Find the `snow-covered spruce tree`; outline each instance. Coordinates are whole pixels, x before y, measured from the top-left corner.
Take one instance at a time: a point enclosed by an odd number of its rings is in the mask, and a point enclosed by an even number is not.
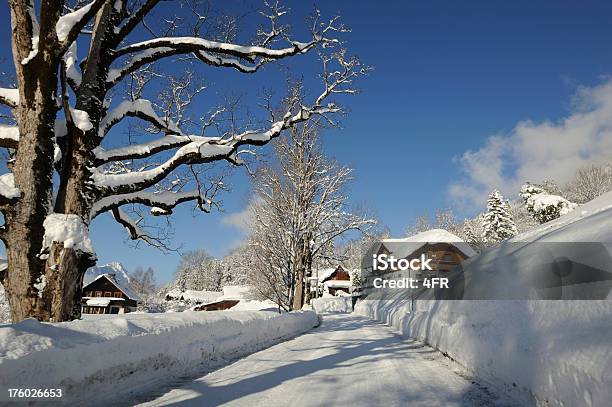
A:
[[[375,222],[366,216],[353,213],[348,209],[348,199],[345,192],[352,170],[341,166],[321,151],[317,129],[307,124],[303,124],[275,143],[275,157],[279,165],[262,168],[256,179],[255,189],[256,193],[251,206],[253,215],[250,243],[255,250],[253,264],[255,288],[262,295],[286,309],[301,309],[304,303],[305,278],[311,274],[312,265],[324,258],[330,258],[335,254],[334,247],[336,241],[350,231],[367,231]]]
[[[462,226],[462,232],[459,236],[473,248],[477,251],[481,250],[487,245],[483,237],[484,235],[484,214],[481,213],[474,218],[469,219],[465,219]]]
[[[484,215],[483,220],[483,239],[486,244],[494,244],[509,238],[517,234],[516,226],[509,212],[509,204],[502,196],[499,191],[495,190],[489,196],[487,203],[487,210]]]
[[[181,26],[188,19],[171,17],[175,3],[156,0],[126,0],[58,1],[9,0],[11,36],[17,88],[0,88],[0,104],[10,111],[14,119],[11,124],[0,127],[0,146],[9,149],[9,173],[0,176],[0,206],[5,220],[0,236],[6,247],[9,269],[0,273],[11,307],[12,320],[16,322],[28,317],[44,320],[62,321],[80,317],[82,275],[97,259],[88,236],[89,223],[98,215],[108,212],[127,230],[133,239],[152,240],[126,212],[123,207],[133,204],[150,207],[153,215],[168,215],[177,204],[192,201],[203,211],[210,210],[217,187],[207,188],[195,175],[187,182],[166,186],[164,182],[180,169],[218,161],[240,163],[241,150],[244,146],[265,144],[289,127],[317,116],[332,114],[342,109],[329,99],[339,93],[355,93],[350,84],[362,68],[356,59],[347,57],[335,35],[345,31],[337,17],[323,23],[316,13],[310,26],[311,36],[300,41],[291,40],[288,26],[280,21],[287,12],[274,4],[260,15],[266,23],[244,44],[239,43],[234,24],[218,24],[218,32],[205,26],[212,20],[197,9],[199,2],[184,2],[185,6],[193,5],[191,26]],[[310,101],[295,91],[284,102],[285,110],[271,112],[267,127],[239,128],[217,134],[209,134],[214,126],[204,126],[196,132],[188,132],[168,116],[159,114],[155,105],[143,95],[148,80],[138,82],[139,91],[124,99],[117,97],[118,85],[133,79],[136,72],[162,60],[194,61],[209,69],[227,69],[247,74],[254,73],[269,63],[316,50],[323,59],[323,90]],[[160,137],[139,144],[123,139],[107,142],[117,124],[129,117],[145,121]]]

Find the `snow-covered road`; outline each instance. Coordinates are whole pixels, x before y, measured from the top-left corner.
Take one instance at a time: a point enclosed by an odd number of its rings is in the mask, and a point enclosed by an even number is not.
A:
[[[321,325],[305,334],[249,356],[219,370],[157,396],[142,406],[184,405],[189,406],[293,406],[322,406],[339,405],[362,406],[469,406],[508,405],[484,386],[472,381],[452,362],[436,351],[420,343],[397,336],[392,329],[378,322],[359,316],[343,314],[325,316]]]

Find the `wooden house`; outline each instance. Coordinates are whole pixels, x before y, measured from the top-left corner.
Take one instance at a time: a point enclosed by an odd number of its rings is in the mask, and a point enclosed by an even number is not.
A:
[[[384,254],[392,256],[396,259],[411,259],[420,258],[423,254],[427,259],[431,259],[430,265],[432,269],[431,273],[448,272],[452,270],[468,258],[476,254],[469,244],[468,244],[455,235],[442,229],[433,229],[410,237],[398,239],[383,239],[378,245],[374,247],[374,255]],[[393,272],[393,270],[383,271],[375,271],[370,268],[370,271],[374,274],[378,274],[388,272]],[[372,258],[370,254],[367,254],[368,258]],[[417,273],[420,274],[427,274],[427,272]]]
[[[83,287],[82,310],[82,314],[121,314],[136,311],[137,305],[140,298],[125,284],[119,283],[113,275],[109,274],[101,274],[92,281]]]
[[[339,292],[350,294],[351,282],[350,272],[341,265],[336,266],[338,267],[317,270],[317,275],[315,280],[318,287],[322,289],[323,292],[328,293],[333,296],[342,295]]]
[[[226,310],[231,308],[237,305],[241,301],[237,299],[224,299],[205,304],[201,304],[196,306],[191,309],[197,311],[215,311]]]

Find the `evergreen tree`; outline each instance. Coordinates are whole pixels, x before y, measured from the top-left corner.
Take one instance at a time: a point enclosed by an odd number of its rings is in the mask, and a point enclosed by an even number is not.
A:
[[[517,230],[516,225],[509,211],[509,204],[502,196],[499,191],[495,190],[489,196],[487,203],[487,211],[484,216],[483,223],[483,240],[487,243],[497,243],[513,236],[517,234]]]

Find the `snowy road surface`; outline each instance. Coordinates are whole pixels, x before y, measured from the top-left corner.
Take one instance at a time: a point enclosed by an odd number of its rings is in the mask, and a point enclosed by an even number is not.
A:
[[[502,401],[484,386],[474,382],[459,370],[456,365],[431,348],[414,341],[397,336],[393,330],[385,325],[360,316],[342,314],[325,316],[320,326],[294,339],[253,354],[230,365],[158,396],[142,406],[163,406],[167,405],[198,406],[306,406],[476,406],[509,405],[507,400]]]

